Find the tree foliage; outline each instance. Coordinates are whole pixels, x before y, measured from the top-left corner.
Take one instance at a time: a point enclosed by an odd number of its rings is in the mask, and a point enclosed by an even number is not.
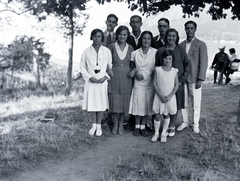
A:
[[[31,14],[37,16],[39,21],[41,21],[47,18],[47,16],[52,15],[59,19],[61,23],[61,28],[65,28],[65,29],[64,33],[65,37],[69,38],[69,57],[68,61],[67,82],[67,87],[68,91],[70,91],[72,84],[72,73],[73,51],[74,39],[74,35],[82,34],[82,32],[85,27],[87,21],[89,17],[88,15],[83,13],[83,12],[86,8],[86,3],[91,0],[34,0],[18,0],[16,1],[22,2],[25,8],[25,9],[29,9]],[[84,20],[83,24],[80,23],[80,19],[84,19]]]
[[[204,8],[208,7],[207,12],[208,13],[209,13],[213,20],[218,20],[224,18],[226,18],[227,14],[226,15],[226,10],[231,10],[232,16],[231,18],[240,20],[240,1],[238,0],[127,0],[129,9],[134,10],[138,10],[144,15],[155,15],[159,12],[162,12],[168,10],[172,6],[176,6],[178,5],[182,7],[183,16],[185,17],[188,16],[192,16],[199,17],[199,13],[203,11]],[[125,2],[125,0],[116,0],[119,2]],[[104,0],[102,1],[99,0],[99,2],[104,2]],[[106,1],[109,2],[109,0]]]

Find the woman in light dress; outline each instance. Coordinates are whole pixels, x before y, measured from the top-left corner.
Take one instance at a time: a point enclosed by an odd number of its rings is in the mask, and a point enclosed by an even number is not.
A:
[[[109,75],[105,72],[112,68],[112,58],[111,53],[109,49],[101,45],[104,40],[103,32],[99,29],[94,29],[91,33],[90,39],[93,41],[92,45],[83,51],[80,63],[80,71],[85,81],[84,90],[84,96],[83,101],[82,110],[87,110],[90,114],[90,119],[92,123],[92,126],[88,133],[93,136],[96,132],[96,136],[102,136],[102,130],[101,125],[103,113],[105,111],[109,108],[108,95],[108,90],[107,92],[108,84],[108,79],[110,79]]]
[[[135,128],[133,134],[136,136],[141,135],[146,137],[148,134],[145,128],[145,124],[147,121],[149,116],[152,116],[154,113],[152,109],[152,106],[154,93],[152,81],[155,62],[155,55],[158,49],[153,48],[153,34],[149,31],[143,31],[139,39],[139,43],[141,47],[133,52],[131,56],[131,64],[135,67],[130,74],[130,76],[134,76],[134,85],[132,91],[129,110],[129,114],[135,115]]]

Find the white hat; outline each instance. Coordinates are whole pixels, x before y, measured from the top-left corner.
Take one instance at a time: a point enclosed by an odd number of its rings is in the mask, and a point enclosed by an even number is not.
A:
[[[225,49],[226,46],[220,46],[219,49]]]

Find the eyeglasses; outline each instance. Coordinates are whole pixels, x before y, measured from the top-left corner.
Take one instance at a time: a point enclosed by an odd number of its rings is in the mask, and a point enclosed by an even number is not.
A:
[[[164,28],[164,29],[168,27],[167,25],[158,25],[158,28]]]

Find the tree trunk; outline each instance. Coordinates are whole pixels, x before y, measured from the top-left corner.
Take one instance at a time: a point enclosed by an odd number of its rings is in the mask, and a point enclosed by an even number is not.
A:
[[[72,73],[73,57],[73,46],[74,42],[73,44],[74,38],[74,31],[73,14],[73,9],[72,4],[69,4],[69,15],[70,27],[69,46],[69,58],[68,62],[67,77],[66,85],[67,87],[66,94],[69,94],[72,87]]]
[[[4,69],[2,69],[2,82],[1,89],[6,89],[7,88],[6,81],[7,81],[6,74],[6,70]]]
[[[36,61],[37,65],[37,69],[36,82],[36,88],[40,88],[41,86],[40,81],[40,77],[39,64],[39,58],[38,56]]]

